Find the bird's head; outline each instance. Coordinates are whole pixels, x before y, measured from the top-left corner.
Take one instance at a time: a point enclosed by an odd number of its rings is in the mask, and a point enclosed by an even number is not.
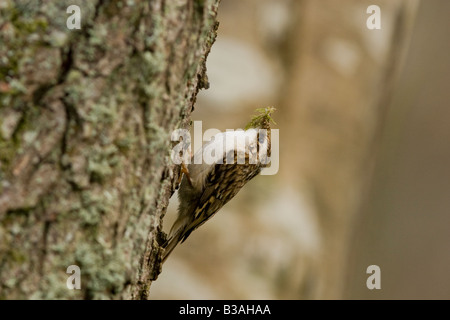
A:
[[[272,117],[271,116],[276,110],[276,108],[272,107],[265,107],[267,108],[263,108],[255,109],[256,113],[252,118],[250,122],[246,125],[245,130],[252,128],[257,129],[270,129],[270,124],[271,122],[275,124],[276,124]]]

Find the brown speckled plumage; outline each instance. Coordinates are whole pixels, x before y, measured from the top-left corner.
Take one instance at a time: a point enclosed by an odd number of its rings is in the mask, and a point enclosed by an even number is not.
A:
[[[259,159],[254,164],[249,160],[252,153],[259,152],[260,147],[266,142],[268,146],[267,151],[267,156],[270,157],[270,115],[274,110],[274,108],[266,108],[258,115],[251,120],[252,128],[259,129],[267,129],[267,135],[259,134],[256,146],[251,146],[245,150],[245,164],[238,164],[238,152],[233,150],[223,156],[223,160],[221,164],[189,164],[187,168],[191,181],[185,174],[182,180],[178,193],[180,203],[178,211],[178,217],[171,229],[169,239],[165,247],[165,251],[163,261],[165,261],[177,244],[185,241],[192,232],[208,220],[230,200],[234,197],[245,184],[260,173],[261,169],[267,165]],[[226,163],[227,155],[230,160],[234,155],[234,161],[232,164]],[[209,144],[206,144],[202,147],[204,148]]]

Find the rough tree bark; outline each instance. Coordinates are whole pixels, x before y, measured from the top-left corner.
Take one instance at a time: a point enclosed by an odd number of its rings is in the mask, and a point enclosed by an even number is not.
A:
[[[148,299],[150,283],[158,276],[162,218],[178,176],[178,168],[170,164],[170,133],[176,128],[188,126],[198,90],[207,87],[205,61],[216,35],[218,0],[88,1],[2,1],[0,9],[0,299],[29,298],[101,298]],[[67,7],[74,4],[81,8],[81,30],[70,30],[66,27]],[[68,290],[66,268],[75,264],[81,268],[81,290]]]

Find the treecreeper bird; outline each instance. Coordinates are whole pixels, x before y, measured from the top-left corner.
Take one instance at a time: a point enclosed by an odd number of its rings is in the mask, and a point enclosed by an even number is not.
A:
[[[256,114],[247,125],[244,130],[230,131],[218,133],[192,156],[191,162],[187,167],[182,163],[183,177],[178,192],[179,201],[178,216],[171,229],[166,243],[162,261],[164,262],[179,242],[184,242],[193,231],[203,224],[236,195],[245,184],[260,173],[261,169],[269,165],[271,153],[271,140],[270,123],[274,122],[271,116],[276,109],[272,107],[256,109]],[[202,163],[196,164],[194,160],[202,156]]]

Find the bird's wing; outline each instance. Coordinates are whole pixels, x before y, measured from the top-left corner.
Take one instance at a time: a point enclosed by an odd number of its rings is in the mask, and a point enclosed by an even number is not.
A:
[[[250,129],[251,130],[244,131],[240,130],[228,132],[221,132],[217,134],[209,141],[204,144],[202,148],[198,150],[191,159],[191,163],[188,167],[189,171],[191,174],[193,185],[197,190],[203,190],[205,189],[208,177],[212,174],[216,164],[220,164],[237,163],[236,151],[239,154],[242,161],[244,153],[248,164],[247,153],[251,150],[253,158],[257,149],[257,131]],[[196,159],[201,159],[203,163],[199,164],[195,163]]]
[[[245,140],[241,139],[237,141],[236,148],[231,149],[215,148],[216,146],[220,147],[224,140],[225,136],[232,137],[236,136],[242,138],[242,132],[217,134],[215,139],[205,144],[203,148],[197,151],[193,158],[202,154],[204,150],[209,151],[214,149],[219,151],[218,159],[223,160],[220,164],[217,162],[209,165],[205,163],[200,164],[190,163],[188,169],[192,179],[192,184],[186,187],[184,196],[193,201],[197,200],[193,207],[189,206],[180,211],[178,219],[174,224],[171,231],[171,235],[166,245],[163,260],[164,262],[177,244],[186,240],[191,233],[193,231],[208,220],[224,205],[235,196],[240,189],[250,180],[260,172],[261,164],[250,164],[250,160],[249,151],[253,155],[256,149],[257,140],[255,131],[248,130],[243,134],[250,139],[250,144],[249,148],[244,144]],[[242,151],[244,151],[245,157],[245,165],[237,164],[238,152],[242,157]],[[179,192],[181,192],[182,187],[186,180],[184,178]],[[234,159],[231,165],[227,159]],[[208,150],[208,146],[212,148]],[[224,150],[223,154],[220,150]]]
[[[192,221],[185,229],[182,238],[182,242],[189,236],[191,232],[200,226],[208,220],[224,205],[235,196],[240,189],[251,179],[259,173],[259,165],[248,165],[226,164],[224,156],[224,164],[215,164],[205,180],[204,190],[197,203],[197,207],[195,208]],[[229,151],[233,152],[235,157],[237,156],[235,151]],[[248,155],[246,155],[247,164],[248,162]]]

